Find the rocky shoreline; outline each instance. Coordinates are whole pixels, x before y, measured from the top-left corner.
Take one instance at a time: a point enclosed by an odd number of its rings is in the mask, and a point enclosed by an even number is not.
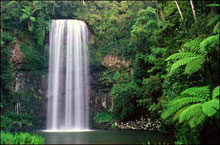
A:
[[[149,118],[145,118],[147,119],[143,118],[145,119],[138,120],[125,122],[121,122],[117,123],[117,122],[114,124],[116,128],[124,130],[143,130],[154,131],[158,131],[160,127],[161,123],[161,121],[157,119],[158,120],[153,121]]]
[[[110,130],[114,129],[125,130],[138,130],[155,131],[159,131],[161,125],[161,121],[159,119],[153,120],[148,117],[144,118],[138,120],[122,122],[104,122],[96,124],[97,126],[94,128],[99,129]]]

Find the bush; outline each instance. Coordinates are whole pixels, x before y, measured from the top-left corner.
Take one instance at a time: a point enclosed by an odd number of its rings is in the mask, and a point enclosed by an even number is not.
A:
[[[17,114],[10,112],[8,112],[3,115],[1,115],[1,129],[4,131],[9,132],[26,131],[30,131],[32,128],[32,117],[30,115],[24,114]]]
[[[110,111],[106,110],[103,111],[98,113],[97,113],[94,118],[95,123],[112,122],[113,122],[114,119],[113,116]]]
[[[114,104],[112,112],[119,120],[123,120],[129,117],[134,112],[136,104],[133,102],[137,102],[135,100],[139,94],[139,88],[134,81],[129,83],[119,84],[115,84],[112,89],[110,93],[110,96],[113,96],[113,100]]]
[[[19,133],[13,134],[9,133],[1,132],[1,144],[44,144],[44,139],[41,137],[36,135],[32,135],[28,133]]]

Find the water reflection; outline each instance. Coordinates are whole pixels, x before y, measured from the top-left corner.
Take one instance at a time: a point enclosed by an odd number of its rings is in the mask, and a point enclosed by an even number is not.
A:
[[[115,130],[110,130],[106,131],[96,130],[97,131],[79,132],[38,132],[38,134],[44,137],[46,142],[44,143],[49,144],[140,144],[147,143],[148,139],[151,143],[168,143],[169,141],[170,145],[173,141],[173,137],[157,132],[139,131],[125,131],[119,130],[121,131]]]

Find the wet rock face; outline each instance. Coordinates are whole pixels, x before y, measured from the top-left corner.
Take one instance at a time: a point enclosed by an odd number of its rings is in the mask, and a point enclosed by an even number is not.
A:
[[[104,110],[105,109],[110,109],[112,106],[112,97],[111,97],[108,95],[112,87],[112,84],[110,83],[108,83],[100,79],[102,75],[102,74],[105,70],[105,67],[101,66],[100,67],[95,69],[91,68],[91,70],[90,75],[91,73],[90,86],[91,90],[90,95],[90,115],[90,119],[91,123],[90,124],[92,128],[93,126],[93,118],[95,115],[97,113]]]
[[[10,53],[10,63],[21,64],[23,62],[24,58],[24,56],[20,49],[20,41],[19,41],[15,39],[15,41],[14,39],[10,45],[11,48]]]
[[[115,69],[117,69],[121,67],[125,67],[127,68],[131,65],[129,61],[127,61],[116,55],[110,54],[109,54],[105,56],[102,62],[102,63],[105,67],[109,67]]]

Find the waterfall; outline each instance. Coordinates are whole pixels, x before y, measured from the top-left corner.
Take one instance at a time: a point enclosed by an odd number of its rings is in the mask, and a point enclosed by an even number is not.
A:
[[[89,114],[88,112],[89,108],[89,81],[88,44],[88,30],[85,22],[78,20],[51,20],[51,28],[49,36],[49,70],[48,97],[47,120],[47,130],[84,130],[89,129],[89,120],[88,122]]]

